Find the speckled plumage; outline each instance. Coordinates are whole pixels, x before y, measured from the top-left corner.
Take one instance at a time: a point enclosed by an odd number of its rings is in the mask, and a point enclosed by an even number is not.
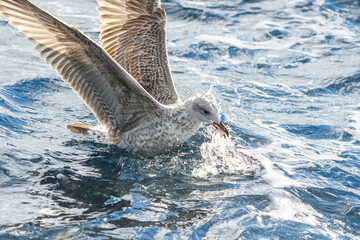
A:
[[[101,47],[78,30],[73,28],[26,0],[0,0],[0,13],[10,20],[10,24],[14,26],[32,42],[36,44],[35,48],[46,61],[81,98],[94,113],[101,124],[101,128],[107,131],[109,141],[127,150],[147,155],[156,154],[183,142],[194,134],[199,128],[202,122],[213,123],[228,135],[226,128],[220,121],[217,108],[214,104],[202,97],[196,96],[189,99],[183,103],[179,98],[173,83],[167,58],[165,35],[166,14],[159,0],[98,0],[100,17],[102,22],[100,38]],[[97,128],[86,127],[82,131],[78,129],[73,132],[86,133],[89,128],[93,135]]]
[[[158,101],[163,104],[173,104],[180,101],[173,82],[169,65],[166,47],[166,35],[165,31],[166,21],[166,14],[164,9],[159,0],[118,0],[114,1],[104,0],[97,0],[99,5],[97,9],[100,15],[100,19],[103,24],[100,28],[101,32],[100,37],[100,41],[102,48],[106,50],[109,54],[116,61],[131,75]]]

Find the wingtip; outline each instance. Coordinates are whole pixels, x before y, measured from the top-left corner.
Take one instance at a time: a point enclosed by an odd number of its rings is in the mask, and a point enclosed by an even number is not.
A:
[[[159,12],[164,16],[162,17],[166,17],[166,12],[164,7],[160,2],[157,6],[157,10],[156,8],[157,12]]]
[[[159,10],[160,8],[160,10],[165,12],[165,8],[164,7],[161,3],[162,2],[160,2],[157,7]]]

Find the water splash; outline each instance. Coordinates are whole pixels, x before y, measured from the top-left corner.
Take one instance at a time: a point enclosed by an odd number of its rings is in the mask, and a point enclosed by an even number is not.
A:
[[[200,151],[202,158],[197,167],[192,171],[192,175],[196,177],[203,178],[209,177],[209,176],[238,174],[244,176],[253,176],[259,173],[261,169],[259,161],[245,153],[246,150],[237,148],[234,141],[230,138],[226,139],[221,133],[212,129],[212,127],[209,127],[205,129],[206,133],[210,137],[211,141],[203,143],[200,147]]]

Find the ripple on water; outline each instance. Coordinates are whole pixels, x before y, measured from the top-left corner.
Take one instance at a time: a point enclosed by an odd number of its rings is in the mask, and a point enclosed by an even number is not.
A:
[[[24,133],[27,131],[24,131],[25,127],[28,125],[25,119],[17,118],[9,115],[3,114],[0,113],[0,128],[4,130],[3,133],[5,134],[9,134],[10,132],[15,133]],[[31,130],[30,132],[27,133],[31,133]]]
[[[324,139],[337,139],[343,141],[349,141],[353,140],[353,136],[349,133],[345,131],[338,132],[340,131],[337,128],[337,127],[325,125],[303,125],[293,124],[289,124],[283,126],[286,130],[292,133],[296,134],[300,136],[303,136],[309,139],[319,140]]]
[[[335,93],[344,95],[349,94],[356,94],[360,93],[360,73],[358,72],[353,75],[344,77],[342,77],[338,78],[331,81],[325,87],[306,90],[304,93],[310,96],[318,96]]]

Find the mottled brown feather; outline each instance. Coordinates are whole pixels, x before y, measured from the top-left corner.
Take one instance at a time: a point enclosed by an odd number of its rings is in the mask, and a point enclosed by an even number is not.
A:
[[[35,48],[40,54],[58,73],[84,101],[90,109],[94,112],[101,124],[108,128],[110,137],[118,135],[129,129],[129,125],[134,126],[157,117],[158,112],[162,110],[162,105],[157,102],[153,97],[146,92],[136,80],[132,77],[119,65],[99,46],[76,29],[69,26],[33,4],[26,0],[0,0],[0,13],[11,21],[9,23],[18,28],[20,32],[28,37],[30,41],[36,44]],[[114,6],[118,4],[115,0],[110,1]]]
[[[101,32],[100,37],[101,46],[147,90],[155,99],[164,104],[173,104],[180,101],[173,82],[169,65],[166,44],[166,35],[165,31],[166,23],[166,15],[163,7],[159,0],[97,0],[99,6],[97,8],[100,15],[100,19],[103,24],[100,28]]]

